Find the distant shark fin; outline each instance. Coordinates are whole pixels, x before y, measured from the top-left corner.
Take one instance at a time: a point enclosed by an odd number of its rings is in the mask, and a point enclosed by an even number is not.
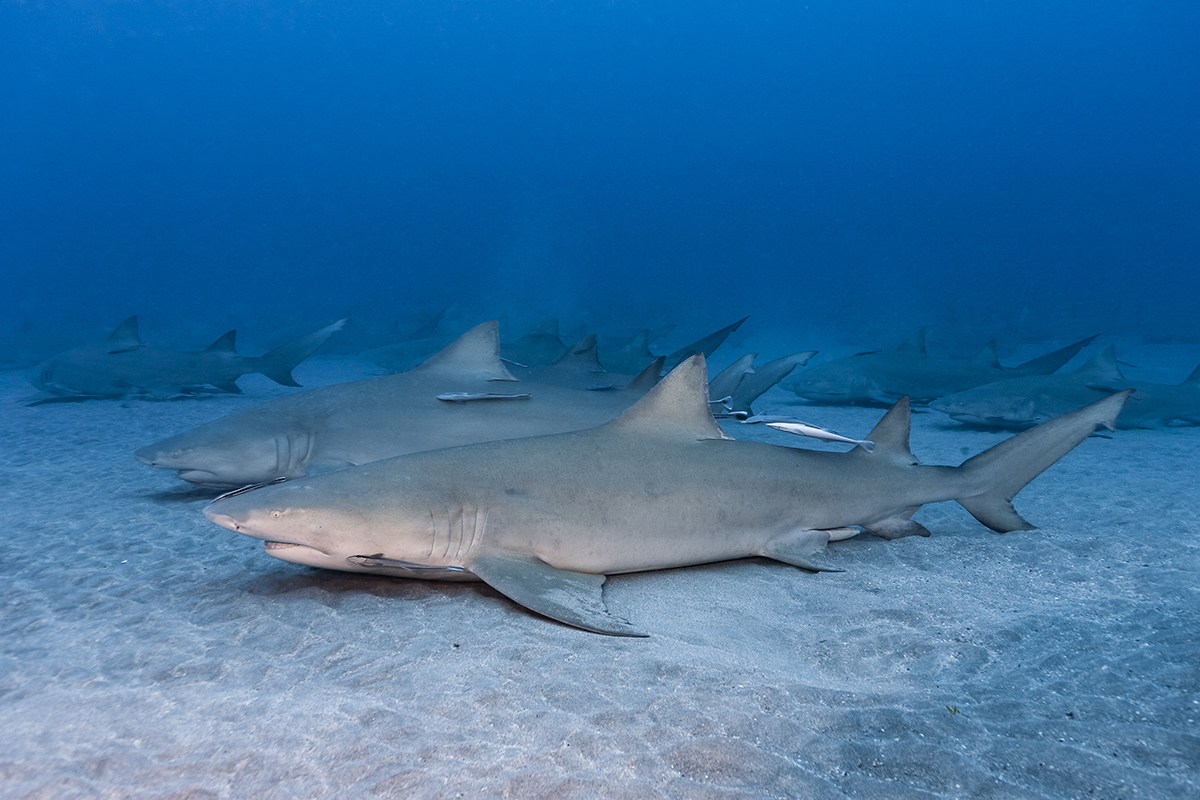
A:
[[[661,380],[665,357],[661,356],[656,358],[628,383],[622,389],[628,391],[642,393],[647,392]]]
[[[997,347],[997,342],[993,339],[988,342],[972,357],[971,362],[997,368],[1001,368],[998,356]]]
[[[922,356],[927,356],[926,343],[927,326],[922,326],[913,331],[909,336],[896,347],[896,351],[905,352],[915,352]]]
[[[747,316],[728,326],[712,333],[666,356],[666,367],[671,370],[693,355],[701,354],[709,358],[721,344],[749,318]]]
[[[230,330],[224,334],[207,347],[204,352],[209,352],[214,353],[219,352],[232,354],[236,354],[235,348],[236,330]]]
[[[1200,364],[1195,369],[1181,384],[1189,384],[1200,383]]]
[[[406,335],[404,338],[411,341],[417,341],[430,338],[436,334],[437,328],[443,319],[448,309],[448,306],[442,308],[427,322]]]
[[[1076,370],[1076,373],[1087,378],[1089,382],[1102,383],[1106,381],[1118,381],[1124,379],[1116,360],[1114,345],[1109,345]]]
[[[732,439],[718,425],[710,410],[705,360],[703,355],[696,354],[683,362],[660,381],[643,397],[604,427],[616,430],[629,430],[650,436],[692,439]]]
[[[629,356],[634,357],[651,360],[655,358],[654,354],[649,350],[649,343],[650,331],[645,329],[635,334],[626,344],[621,347],[620,352]]]
[[[557,358],[549,366],[569,368],[582,372],[589,372],[602,373],[606,371],[599,361],[597,349],[597,336],[593,334],[588,334],[569,347]]]
[[[137,315],[133,315],[124,320],[110,333],[106,340],[106,344],[109,348],[108,352],[114,354],[145,347],[144,343],[139,336]]]
[[[863,448],[857,448],[851,452],[870,458],[886,458],[900,465],[914,465],[919,463],[910,450],[909,442],[911,426],[911,413],[909,397],[905,395],[895,402],[865,438],[875,444],[874,450],[869,453]]]
[[[606,576],[556,569],[534,556],[493,548],[484,548],[473,554],[466,565],[470,572],[495,589],[519,604],[544,616],[587,631],[618,636],[641,637],[647,636],[633,627],[630,623],[611,614],[603,600],[602,587]]]
[[[753,371],[746,374],[731,395],[730,411],[751,413],[751,404],[763,394],[791,374],[796,367],[805,365],[818,352],[809,350],[794,353],[755,367]]]
[[[518,381],[505,366],[499,356],[499,341],[498,322],[488,321],[474,327],[444,348],[427,359],[413,371],[452,371],[461,375],[483,380],[498,381]]]
[[[300,387],[291,374],[292,369],[310,356],[327,341],[330,336],[344,327],[349,319],[341,319],[307,335],[272,350],[255,360],[257,371],[274,381],[283,385],[296,387]]]
[[[709,382],[709,392],[710,398],[722,398],[733,395],[735,391],[746,375],[754,373],[753,363],[758,353],[747,353],[735,360],[732,364],[712,378]]]
[[[1066,364],[1095,339],[1098,335],[1093,335],[1065,347],[1031,360],[1012,369],[1010,373],[1016,376],[1050,374],[1056,371]]]

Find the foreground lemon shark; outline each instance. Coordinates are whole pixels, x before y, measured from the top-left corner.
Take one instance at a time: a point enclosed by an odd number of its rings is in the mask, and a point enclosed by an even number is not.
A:
[[[412,371],[316,388],[247,408],[135,451],[135,457],[153,467],[176,471],[181,479],[197,485],[222,488],[238,487],[280,478],[294,479],[404,454],[485,441],[585,429],[610,420],[633,403],[659,380],[661,359],[619,390],[596,392],[517,380],[499,358],[498,325],[493,321],[476,326]]]
[[[1123,392],[1008,439],[956,467],[919,465],[909,449],[910,418],[907,398],[900,400],[870,432],[874,451],[820,452],[730,439],[709,412],[704,357],[690,357],[616,420],[590,430],[458,447],[394,458],[321,476],[232,492],[210,503],[205,516],[223,527],[265,541],[266,553],[288,562],[331,569],[435,579],[478,579],[538,614],[588,631],[623,636],[645,635],[607,610],[601,590],[606,576],[760,556],[811,570],[822,569],[812,558],[831,541],[854,537],[860,527],[887,538],[930,533],[910,517],[922,504],[955,499],[982,523],[999,532],[1032,528],[1010,504],[1015,493],[1102,425],[1110,428],[1129,392]]]
[[[225,333],[203,351],[183,352],[147,346],[139,337],[137,317],[132,315],[114,329],[103,343],[68,350],[43,362],[29,371],[26,376],[34,386],[52,396],[62,399],[108,398],[136,395],[148,397],[166,397],[181,393],[194,393],[208,386],[230,393],[241,393],[235,381],[243,375],[258,372],[283,385],[298,387],[290,371],[311,355],[347,322],[343,319],[274,349],[260,357],[242,357],[235,352],[235,330]]]

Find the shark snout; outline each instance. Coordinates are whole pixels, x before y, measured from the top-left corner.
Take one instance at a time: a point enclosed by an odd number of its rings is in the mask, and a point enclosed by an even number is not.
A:
[[[211,505],[204,510],[205,516],[211,521],[234,532],[245,533],[244,529],[234,517],[228,514],[220,512]]]

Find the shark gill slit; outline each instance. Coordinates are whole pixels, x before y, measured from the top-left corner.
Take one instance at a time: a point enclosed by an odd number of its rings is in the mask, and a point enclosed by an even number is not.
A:
[[[461,521],[460,530],[461,534],[457,543],[457,549],[455,555],[455,561],[460,562],[473,551],[477,542],[481,537],[486,525],[488,510],[479,508],[469,509],[464,507],[460,515]],[[471,523],[468,531],[467,524],[468,510],[471,515]]]

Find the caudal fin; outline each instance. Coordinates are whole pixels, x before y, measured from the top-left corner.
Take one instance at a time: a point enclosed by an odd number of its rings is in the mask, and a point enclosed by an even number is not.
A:
[[[1114,431],[1116,417],[1133,390],[1124,390],[1099,401],[1044,423],[1017,435],[965,461],[960,468],[969,475],[971,485],[987,487],[982,493],[956,500],[981,523],[998,532],[1035,529],[1016,512],[1011,501],[1018,492],[1038,475],[1092,434],[1099,425]]]
[[[256,359],[256,370],[274,381],[283,385],[296,387],[300,386],[291,375],[292,369],[313,354],[334,333],[342,329],[349,319],[342,319],[314,332],[283,345]]]

